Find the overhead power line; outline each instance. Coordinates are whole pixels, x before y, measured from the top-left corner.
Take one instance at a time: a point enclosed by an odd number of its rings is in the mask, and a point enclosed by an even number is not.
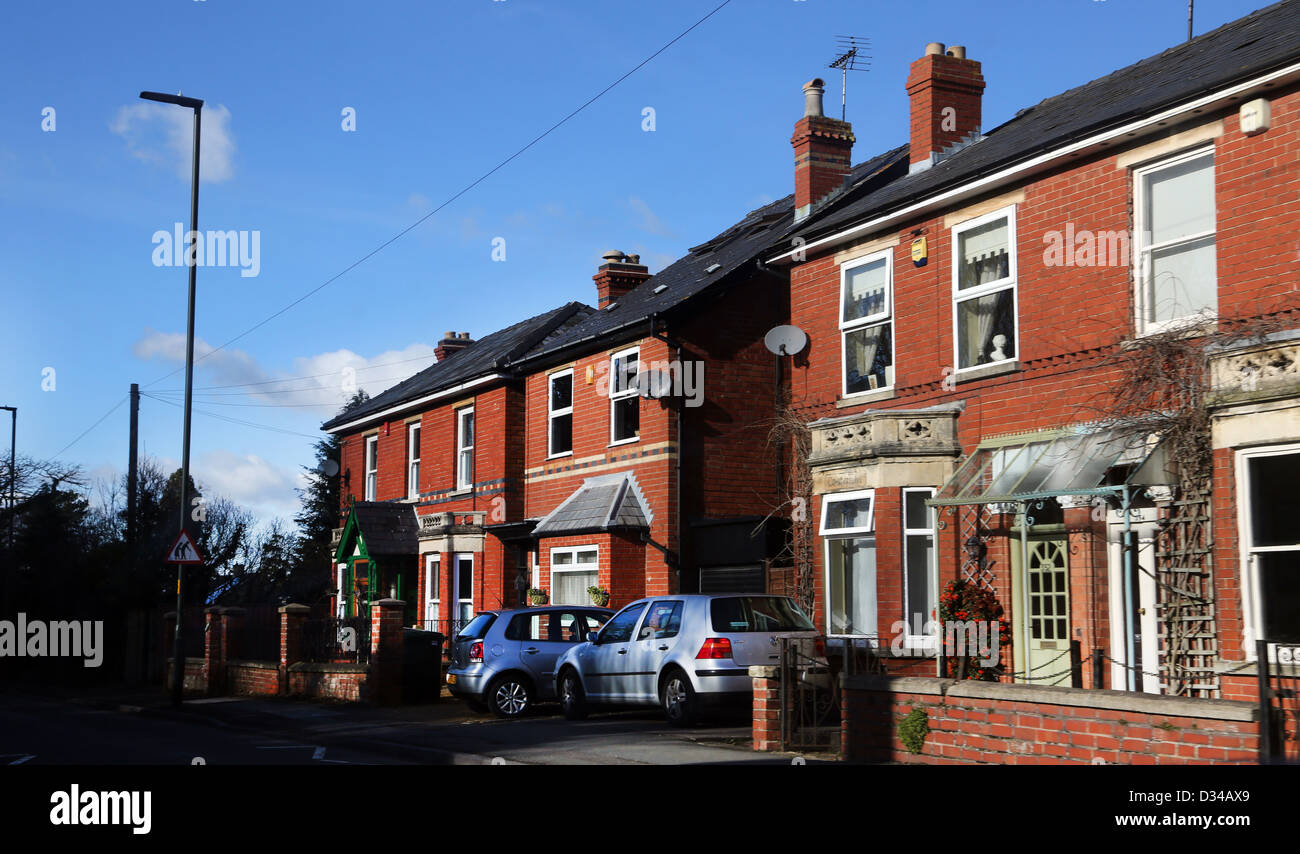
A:
[[[669,48],[730,4],[731,0],[724,1],[596,94],[517,150],[430,211],[335,274],[281,308],[197,359],[196,363],[220,351],[289,311],[379,253],[425,222],[516,159],[660,55]],[[180,372],[183,368],[179,367],[144,386],[151,386]]]

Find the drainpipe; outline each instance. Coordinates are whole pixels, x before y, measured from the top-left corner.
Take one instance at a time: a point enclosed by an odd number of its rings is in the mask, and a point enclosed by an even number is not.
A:
[[[1123,553],[1124,581],[1123,585],[1124,605],[1124,619],[1128,630],[1126,634],[1126,689],[1131,692],[1136,690],[1136,649],[1134,632],[1139,627],[1133,626],[1133,557],[1131,519],[1131,497],[1129,484],[1123,485],[1122,504],[1124,518],[1123,541]]]
[[[676,485],[676,495],[677,545],[676,552],[680,557],[684,544],[684,529],[682,499],[683,451],[684,442],[683,415],[685,400],[684,396],[677,396],[675,407],[677,420]],[[663,342],[676,350],[676,357],[680,372],[684,373],[685,368],[682,362],[683,348],[681,343],[669,337],[666,333],[658,333],[659,312],[653,312],[650,318],[650,337]],[[680,560],[673,571],[676,576],[676,592],[680,593],[682,584]]]

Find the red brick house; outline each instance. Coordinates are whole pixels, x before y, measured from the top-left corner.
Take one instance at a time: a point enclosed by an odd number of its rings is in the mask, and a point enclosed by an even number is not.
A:
[[[758,267],[756,254],[791,224],[790,198],[758,210],[653,277],[637,257],[610,252],[596,274],[597,308],[574,302],[476,341],[450,332],[440,345],[436,364],[322,427],[344,436],[341,467],[344,522],[336,549],[337,610],[345,616],[378,595],[407,600],[407,621],[448,628],[484,608],[520,605],[528,588],[541,588],[557,603],[587,603],[589,586],[605,588],[614,607],[644,595],[713,587],[765,590],[770,565],[784,543],[780,521],[766,520],[779,486],[776,466],[759,462],[772,455],[765,432],[776,412],[778,361],[763,346],[763,334],[788,314],[786,279]]]
[[[1252,697],[1256,639],[1300,640],[1300,536],[1290,518],[1300,461],[1300,168],[1300,2],[1278,4],[1122,70],[1029,107],[995,129],[981,128],[981,65],[960,47],[929,44],[906,76],[911,108],[909,144],[851,171],[852,128],[822,113],[820,80],[806,85],[805,114],[794,127],[796,223],[764,261],[790,274],[790,322],[808,334],[808,345],[786,363],[792,411],[809,425],[810,522],[817,622],[828,634],[875,646],[893,672],[935,675],[933,617],[941,584],[961,578],[992,590],[1007,611],[1014,641],[1001,662],[1014,681],[1231,698]],[[1134,429],[1131,413],[1111,405],[1131,363],[1172,329],[1173,340],[1208,341],[1201,390],[1213,463],[1211,488],[1195,495],[1175,474],[1174,444]]]

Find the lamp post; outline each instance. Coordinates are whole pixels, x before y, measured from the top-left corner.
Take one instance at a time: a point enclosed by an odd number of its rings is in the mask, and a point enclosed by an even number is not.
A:
[[[182,466],[180,488],[180,509],[179,530],[184,532],[187,519],[191,424],[191,416],[195,313],[198,232],[197,228],[202,100],[183,96],[144,91],[139,94],[142,99],[190,108],[194,112],[192,182],[190,228],[190,253],[186,259],[189,273],[186,355],[186,370],[183,425]],[[183,609],[182,587],[183,565],[177,563],[176,616],[175,624],[172,705],[181,706],[183,692],[184,660],[182,639]]]
[[[14,518],[16,514],[15,486],[16,482],[16,426],[17,408],[12,406],[0,406],[0,409],[9,411],[11,415],[11,443],[8,516],[8,548],[5,575],[0,584],[0,608],[7,608],[8,604],[9,585],[16,565],[16,556],[14,550]]]

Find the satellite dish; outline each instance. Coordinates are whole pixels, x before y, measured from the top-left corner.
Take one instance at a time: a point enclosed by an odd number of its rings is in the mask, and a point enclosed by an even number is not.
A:
[[[320,471],[327,477],[332,477],[338,474],[339,470],[339,463],[332,459],[326,459],[320,466]]]
[[[644,398],[657,399],[670,396],[673,388],[673,377],[670,371],[660,369],[650,369],[641,372],[638,376],[639,395]]]
[[[807,334],[797,327],[792,325],[782,325],[773,328],[764,336],[764,343],[768,350],[777,355],[784,356],[797,354],[807,345]]]

